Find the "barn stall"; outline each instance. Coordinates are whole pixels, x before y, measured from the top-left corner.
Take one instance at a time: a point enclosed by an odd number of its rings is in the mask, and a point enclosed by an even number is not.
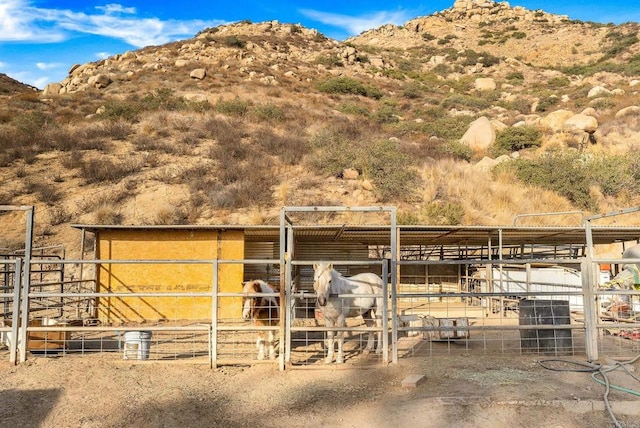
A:
[[[347,207],[295,207],[282,210],[280,226],[145,226],[73,225],[81,233],[82,255],[78,260],[31,259],[31,264],[58,266],[66,278],[34,281],[39,287],[28,286],[28,299],[20,299],[30,315],[28,352],[61,355],[106,355],[134,360],[202,362],[211,365],[256,363],[256,335],[269,330],[279,335],[277,360],[265,360],[285,368],[321,365],[327,353],[323,343],[327,332],[321,312],[317,310],[313,290],[313,262],[330,260],[345,277],[368,270],[386,278],[385,338],[387,354],[363,356],[360,351],[369,330],[359,318],[350,319],[345,327],[347,364],[375,364],[415,355],[511,353],[535,352],[549,355],[624,355],[638,352],[637,291],[622,291],[633,304],[616,312],[604,307],[579,308],[585,294],[581,285],[586,271],[595,285],[605,283],[624,263],[620,260],[589,257],[587,243],[619,253],[640,239],[639,227],[590,227],[590,239],[584,226],[564,227],[396,226],[394,209],[382,207],[359,208],[384,220],[383,224],[317,224],[319,214],[326,223],[327,214],[358,211]],[[279,325],[260,328],[241,318],[241,282],[258,278],[278,287],[283,314]],[[592,292],[598,301],[611,297],[611,292],[593,287]],[[15,269],[15,256],[5,262],[5,270]],[[12,314],[4,313],[4,321],[14,319]],[[5,304],[16,299],[3,295]],[[13,329],[4,322],[3,330]]]

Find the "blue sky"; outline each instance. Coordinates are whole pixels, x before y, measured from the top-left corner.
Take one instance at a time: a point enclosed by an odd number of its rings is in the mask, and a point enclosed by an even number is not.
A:
[[[397,1],[389,0],[304,1],[272,0],[259,2],[207,0],[190,0],[174,2],[158,0],[122,0],[118,3],[106,1],[78,0],[0,0],[0,72],[20,81],[42,89],[46,84],[63,80],[73,64],[82,64],[151,45],[160,45],[173,41],[191,38],[202,29],[247,19],[256,22],[275,20],[285,23],[299,23],[308,28],[315,28],[327,36],[339,40],[388,23],[400,25],[413,18],[430,14],[452,7],[454,0]],[[567,15],[572,19],[616,24],[640,21],[640,4],[635,0],[512,0],[510,6],[522,6],[531,10],[541,9],[550,13]]]

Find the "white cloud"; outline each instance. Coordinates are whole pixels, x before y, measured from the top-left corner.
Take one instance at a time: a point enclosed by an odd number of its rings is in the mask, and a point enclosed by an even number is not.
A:
[[[401,10],[393,12],[385,11],[381,11],[359,16],[350,16],[323,12],[314,10],[302,9],[300,13],[309,18],[327,25],[341,28],[347,31],[349,35],[356,35],[366,30],[376,28],[386,24],[402,25],[414,16],[410,12]]]
[[[112,54],[107,52],[97,52],[95,55],[96,58],[101,59],[105,59],[111,56],[112,56]]]
[[[220,20],[207,21],[203,20],[161,20],[157,18],[138,19],[135,15],[137,9],[115,4],[110,4],[96,8],[97,13],[89,14],[59,9],[44,9],[31,6],[30,0],[1,0],[0,5],[0,41],[26,41],[42,43],[64,41],[74,33],[92,34],[121,40],[135,47],[163,44],[180,37],[191,36],[203,29],[225,23]]]
[[[0,41],[25,41],[36,40],[44,43],[61,41],[66,37],[57,30],[50,28],[46,18],[39,16],[37,8],[30,7],[27,0],[3,0],[0,4]]]
[[[136,14],[136,7],[125,7],[119,4],[108,4],[104,6],[96,6],[96,9],[101,10],[105,12],[105,14],[117,14],[121,13],[128,14]]]
[[[60,63],[50,63],[38,62],[37,64],[36,62],[36,67],[41,70],[46,70],[58,68],[64,66],[64,64]]]

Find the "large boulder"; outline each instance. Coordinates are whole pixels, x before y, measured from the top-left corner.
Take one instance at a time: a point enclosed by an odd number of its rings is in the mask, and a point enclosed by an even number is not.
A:
[[[475,81],[475,89],[479,91],[491,91],[496,89],[496,83],[494,79],[492,78],[477,78]]]
[[[207,74],[205,69],[203,68],[199,68],[192,70],[190,74],[190,77],[194,79],[201,80],[205,78]]]
[[[472,122],[460,141],[465,144],[476,150],[483,150],[495,143],[496,137],[495,131],[489,119],[483,116]]]
[[[633,116],[640,116],[640,107],[636,106],[630,106],[623,108],[615,113],[615,119],[619,119],[624,117]]]
[[[598,122],[595,117],[582,114],[577,114],[565,121],[563,130],[567,131],[571,131],[578,130],[586,132],[592,134],[597,130],[598,126]]]
[[[598,85],[598,86],[593,87],[588,93],[587,97],[590,98],[601,96],[607,96],[611,95],[611,91],[602,86]]]
[[[45,86],[45,87],[43,91],[43,95],[57,95],[61,93],[62,89],[62,85],[59,83],[50,83]]]
[[[110,84],[112,83],[112,80],[108,75],[101,73],[90,77],[87,82],[90,86],[93,86],[99,89],[101,89],[105,88]]]
[[[540,120],[540,126],[547,128],[555,132],[559,132],[563,130],[565,122],[575,114],[568,110],[557,110],[550,113],[546,116]]]

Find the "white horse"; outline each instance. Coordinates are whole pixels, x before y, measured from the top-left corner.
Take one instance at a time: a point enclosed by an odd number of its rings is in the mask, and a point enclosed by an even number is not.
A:
[[[346,278],[334,269],[332,263],[322,262],[314,265],[314,290],[316,294],[317,303],[322,312],[326,327],[346,327],[346,317],[353,317],[362,316],[367,326],[372,327],[376,324],[380,329],[382,325],[383,293],[383,283],[381,278],[373,273],[364,273]],[[325,363],[329,364],[334,360],[334,339],[335,331],[329,330],[327,334],[327,346],[328,352]],[[344,362],[343,344],[344,340],[344,331],[337,331],[338,352],[335,362],[339,364]],[[368,354],[373,348],[374,332],[370,331],[366,347],[363,352]],[[381,329],[378,333],[377,353],[382,352],[382,332]],[[374,323],[372,311],[375,311],[376,321]],[[347,297],[338,297],[338,295],[354,295]],[[365,297],[358,297],[361,295],[370,295]],[[375,293],[378,297],[373,296]]]
[[[262,280],[244,281],[242,291],[245,295],[242,302],[243,310],[242,315],[244,320],[251,320],[254,326],[275,326],[279,324],[280,317],[278,300],[279,294],[275,289]],[[275,359],[275,335],[274,330],[269,330],[265,341],[265,331],[258,331],[257,336],[256,345],[258,349],[258,354],[257,359],[262,361],[265,357],[265,349],[268,345],[269,359]],[[260,293],[264,295],[254,295]]]

